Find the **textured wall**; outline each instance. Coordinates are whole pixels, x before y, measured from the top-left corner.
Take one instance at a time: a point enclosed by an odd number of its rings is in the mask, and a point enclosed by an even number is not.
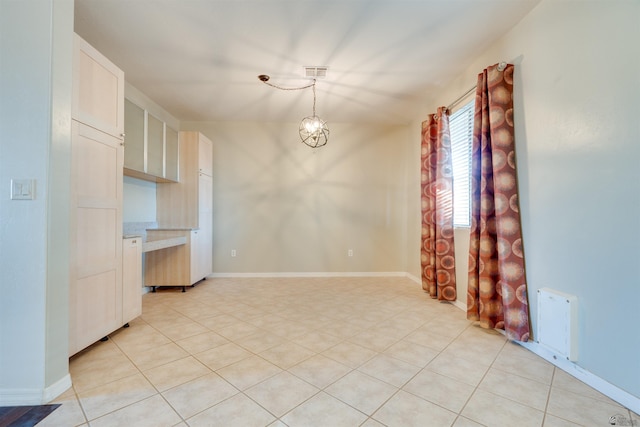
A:
[[[282,124],[256,123],[183,123],[181,128],[201,131],[214,142],[214,273],[364,272],[406,272],[404,234],[406,211],[405,183],[407,128],[337,124],[330,124],[331,135],[328,145],[315,151],[300,142],[297,132],[297,123]],[[236,250],[237,257],[230,257],[232,248]],[[347,257],[349,248],[353,250],[353,257]]]

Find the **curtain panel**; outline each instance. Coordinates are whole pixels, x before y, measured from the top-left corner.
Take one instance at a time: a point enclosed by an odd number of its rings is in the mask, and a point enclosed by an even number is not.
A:
[[[482,327],[504,329],[508,338],[520,341],[528,341],[530,334],[528,300],[518,198],[513,111],[513,78],[514,66],[509,63],[503,71],[497,64],[484,70],[478,77],[475,106],[474,129],[472,148],[472,204],[471,213],[472,221],[469,260],[469,276],[467,306],[467,318],[478,321]]]
[[[421,140],[421,194],[422,216],[422,245],[421,250],[422,286],[432,297],[440,300],[455,301],[456,297],[453,220],[453,178],[448,113],[446,107],[440,107],[436,114],[429,115],[428,119],[422,123]]]

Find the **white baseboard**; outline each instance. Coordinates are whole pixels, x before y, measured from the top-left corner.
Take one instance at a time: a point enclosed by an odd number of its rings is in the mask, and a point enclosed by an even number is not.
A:
[[[406,273],[406,277],[407,277],[414,282],[420,285],[422,284],[422,282],[421,278],[409,273]]]
[[[451,302],[451,304],[458,308],[466,313],[467,309],[467,308],[466,304],[459,300],[454,300],[456,301]]]
[[[0,406],[13,406],[36,405],[41,405],[46,404],[60,395],[70,388],[72,384],[70,375],[68,374],[55,383],[44,389],[0,389]]]
[[[637,414],[640,413],[640,398],[637,397],[621,389],[570,361],[566,359],[558,357],[552,352],[539,344],[534,342],[521,342],[513,341],[544,359],[608,397],[625,407],[630,409]]]
[[[407,273],[403,272],[265,272],[263,273],[213,273],[207,276],[210,278],[284,278],[307,277],[408,277]]]

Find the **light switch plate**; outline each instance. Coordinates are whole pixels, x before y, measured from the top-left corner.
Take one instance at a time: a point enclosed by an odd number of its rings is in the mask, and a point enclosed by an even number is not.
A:
[[[32,179],[11,179],[11,200],[35,200],[35,181]]]

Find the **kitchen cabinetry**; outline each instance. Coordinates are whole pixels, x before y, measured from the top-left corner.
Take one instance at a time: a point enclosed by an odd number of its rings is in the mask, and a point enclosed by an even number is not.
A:
[[[89,126],[119,138],[124,137],[124,110],[123,106],[124,92],[124,74],[120,69],[84,40],[78,36],[74,34],[74,40],[72,110],[72,118]]]
[[[192,261],[196,255],[199,230],[183,229],[149,229],[147,232],[147,243],[161,240],[179,238],[181,237],[185,239],[185,244],[173,246],[157,250],[146,252],[145,257],[145,272],[144,277],[145,285],[154,288],[162,286],[175,286],[184,288],[193,284],[202,279],[205,276],[199,277],[193,267]]]
[[[123,318],[122,205],[123,167],[124,153],[122,135],[124,131],[123,111],[124,105],[124,73],[100,53],[75,34],[72,116],[71,159],[70,252],[69,328],[69,356],[74,354],[126,323]]]
[[[70,302],[70,356],[122,326],[122,254],[122,170],[123,150],[119,139],[74,120],[72,124],[72,183],[71,194],[72,206],[71,213]]]
[[[187,278],[190,285],[202,279],[212,272],[212,248],[213,244],[212,227],[213,214],[212,197],[212,162],[213,144],[208,138],[197,132],[188,131],[179,133],[179,156],[180,182],[160,184],[156,187],[156,193],[157,221],[160,229],[193,229],[189,234],[189,256],[179,261],[184,264],[179,268],[188,270],[189,274],[181,277],[181,281]],[[156,286],[171,286],[162,284],[158,277],[145,268],[145,273],[155,278]],[[166,256],[171,254],[153,254],[151,258]],[[145,277],[145,285],[150,286],[155,286],[148,281]],[[149,268],[155,268],[153,264],[149,264]],[[168,268],[157,265],[159,269]],[[147,254],[147,263],[150,258]]]
[[[125,118],[125,146],[124,175],[155,182],[177,182],[179,177],[178,159],[178,132],[161,120],[129,100],[125,100],[124,114]]]
[[[139,237],[123,238],[122,260],[122,275],[123,279],[122,302],[122,322],[126,324],[142,314],[142,239]]]
[[[157,199],[157,221],[160,228],[201,228],[208,224],[208,218],[202,217],[199,213],[212,212],[212,142],[205,136],[198,132],[188,131],[181,131],[179,135],[180,144],[179,151],[179,166],[181,178],[179,183],[169,183],[158,185],[156,189]]]

